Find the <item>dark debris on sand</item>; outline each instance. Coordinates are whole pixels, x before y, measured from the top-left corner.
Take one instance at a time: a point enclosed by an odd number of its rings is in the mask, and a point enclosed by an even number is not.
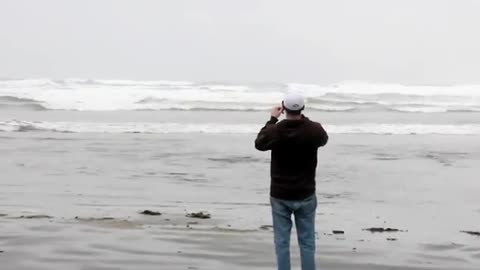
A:
[[[273,226],[271,225],[264,225],[260,226],[260,229],[263,230],[269,230],[273,229]]]
[[[460,231],[463,233],[470,234],[468,235],[480,236],[480,232],[476,231]]]
[[[23,215],[16,218],[21,219],[50,219],[54,218],[52,216],[44,215]]]
[[[140,214],[152,216],[158,216],[163,215],[160,212],[156,211],[149,210],[145,210],[141,212],[140,213]]]
[[[370,228],[363,229],[364,231],[368,231],[372,233],[376,233],[393,232],[403,232],[405,231],[393,228],[387,228],[377,227],[374,227]]]
[[[94,218],[81,218],[77,216],[76,215],[75,219],[81,221],[111,221],[116,220],[112,217],[108,217]]]
[[[191,218],[206,219],[210,219],[211,217],[212,216],[208,213],[202,211],[200,212],[193,213],[189,213],[185,216]]]

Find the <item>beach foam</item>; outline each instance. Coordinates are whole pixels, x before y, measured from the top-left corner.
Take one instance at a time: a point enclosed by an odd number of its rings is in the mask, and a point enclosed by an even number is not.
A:
[[[53,132],[76,133],[153,133],[158,134],[181,133],[201,133],[224,134],[254,134],[258,132],[262,125],[242,124],[200,123],[177,123],[169,122],[165,123],[149,122],[120,122],[114,123],[92,122],[43,122],[21,121],[13,120],[15,121],[0,121],[0,131],[9,132],[48,131]],[[459,125],[410,124],[367,124],[345,125],[325,125],[325,127],[331,134],[381,134],[385,135],[428,134],[469,135],[480,134],[480,125],[469,124]]]

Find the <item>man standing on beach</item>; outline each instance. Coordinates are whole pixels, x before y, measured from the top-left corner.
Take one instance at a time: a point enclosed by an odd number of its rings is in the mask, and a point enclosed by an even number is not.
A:
[[[304,107],[304,99],[300,94],[290,93],[285,96],[281,106],[275,106],[271,112],[271,118],[261,130],[255,141],[255,148],[261,151],[271,150],[271,178],[270,199],[272,210],[275,248],[277,259],[278,270],[290,270],[290,237],[292,225],[292,214],[294,215],[301,257],[302,270],[315,270],[315,217],[317,202],[315,191],[315,178],[317,163],[317,149],[327,144],[328,136],[321,124],[310,120],[302,114]],[[278,119],[285,110],[287,119],[278,122]]]

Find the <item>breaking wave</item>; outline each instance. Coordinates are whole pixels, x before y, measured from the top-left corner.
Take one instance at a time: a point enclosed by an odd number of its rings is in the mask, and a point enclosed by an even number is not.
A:
[[[214,110],[237,111],[259,111],[268,110],[272,104],[279,103],[286,91],[298,91],[307,97],[307,109],[322,111],[349,112],[361,110],[378,111],[392,111],[409,113],[480,112],[480,85],[432,86],[423,86],[365,83],[343,83],[324,86],[309,84],[257,84],[243,85],[213,82],[201,83],[166,81],[97,80],[79,79],[57,80],[39,79],[37,80],[0,80],[0,109],[21,108],[35,110],[115,111],[134,110]]]
[[[256,134],[262,126],[247,124],[191,123],[160,123],[154,122],[136,123],[132,122],[110,123],[82,122],[42,122],[20,121],[14,120],[12,121],[0,121],[0,131],[5,132],[51,132],[74,133],[137,133],[150,134],[191,133],[224,134]],[[324,125],[330,134],[370,134],[393,135],[434,134],[457,135],[476,135],[480,134],[480,124],[450,125],[416,124],[358,124],[354,125]]]

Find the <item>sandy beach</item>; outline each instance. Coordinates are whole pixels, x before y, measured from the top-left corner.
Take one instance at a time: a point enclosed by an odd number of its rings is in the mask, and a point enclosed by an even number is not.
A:
[[[0,223],[0,261],[2,270],[37,269],[273,269],[274,260],[268,192],[268,153],[254,152],[252,142],[253,135],[211,134],[84,134],[49,132],[5,132],[1,134]],[[319,153],[318,187],[319,207],[317,218],[318,265],[323,269],[477,269],[480,264],[480,237],[460,232],[479,229],[480,214],[477,179],[480,150],[476,136],[428,135],[339,135],[333,136],[330,146]],[[211,214],[211,219],[197,219],[185,217],[188,212],[206,211]],[[370,227],[397,228],[399,232],[373,233],[363,230]],[[144,210],[159,211],[161,216],[147,216],[139,213]],[[292,236],[294,261],[299,262],[296,242]],[[342,230],[345,234],[333,234],[332,230]]]

